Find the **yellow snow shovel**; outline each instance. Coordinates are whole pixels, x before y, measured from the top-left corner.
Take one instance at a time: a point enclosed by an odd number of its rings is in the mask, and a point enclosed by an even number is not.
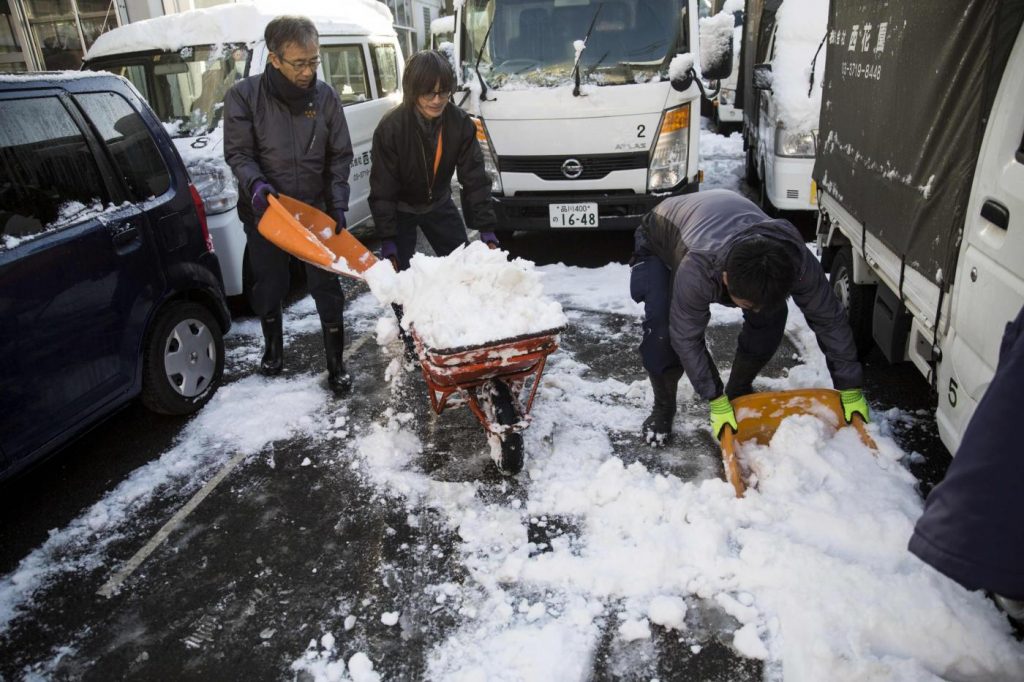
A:
[[[306,262],[336,274],[362,279],[361,274],[375,264],[378,258],[346,229],[335,235],[336,221],[325,213],[296,199],[283,195],[276,196],[268,195],[269,207],[257,226],[260,234],[286,252]]]
[[[768,443],[784,418],[799,414],[813,414],[837,426],[845,425],[845,417],[838,391],[831,389],[798,389],[786,391],[754,393],[731,400],[739,429],[734,433],[729,425],[722,429],[720,441],[727,480],[733,485],[737,497],[743,497],[746,487],[735,451],[738,443],[753,440],[763,445]],[[855,414],[851,424],[857,430],[861,440],[869,449],[877,450],[876,444],[868,433],[859,414]]]

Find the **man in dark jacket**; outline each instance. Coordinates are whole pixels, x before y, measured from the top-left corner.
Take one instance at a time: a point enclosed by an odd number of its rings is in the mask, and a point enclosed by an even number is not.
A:
[[[446,57],[438,51],[423,51],[412,56],[407,62],[403,77],[403,103],[380,120],[373,137],[369,203],[377,231],[382,241],[381,256],[396,259],[400,269],[406,269],[414,252],[419,227],[438,256],[445,256],[467,241],[466,228],[452,199],[450,187],[453,174],[457,172],[462,189],[462,207],[468,226],[479,231],[481,239],[493,247],[497,245],[494,229],[496,220],[491,198],[491,180],[485,168],[475,124],[470,116],[448,101],[455,87],[455,75]]]
[[[806,247],[797,230],[786,220],[772,220],[751,202],[731,190],[712,190],[667,199],[646,215],[636,233],[630,286],[632,299],[645,304],[644,335],[639,348],[654,391],[654,409],[643,425],[645,440],[659,446],[668,439],[676,409],[677,383],[685,371],[697,394],[709,403],[713,433],[717,438],[725,425],[738,428],[730,399],[752,392],[752,382],[781,344],[788,313],[786,299],[791,295],[812,328],[825,355],[835,388],[840,390],[847,421],[857,412],[866,420],[870,414],[862,392],[862,371],[844,309],[833,294],[820,263]],[[728,384],[724,386],[704,340],[712,303],[742,308],[744,319]]]
[[[353,155],[347,122],[337,92],[315,78],[319,64],[318,33],[313,23],[305,17],[282,16],[270,21],[265,30],[265,41],[270,54],[265,72],[237,82],[226,95],[224,110],[224,136],[225,158],[237,178],[241,197],[237,207],[247,238],[247,249],[254,279],[250,303],[260,318],[266,346],[259,370],[266,375],[276,375],[283,370],[283,347],[282,304],[289,287],[289,255],[265,239],[256,228],[268,206],[268,196],[281,192],[327,212],[336,220],[338,232],[344,228],[349,196],[348,176]],[[320,316],[327,358],[328,384],[336,396],[346,393],[352,384],[343,364],[343,293],[336,275],[306,264],[306,280]]]
[[[909,543],[909,550],[937,570],[971,590],[984,589],[993,593],[997,602],[1020,626],[1024,626],[1024,517],[1020,497],[1024,484],[1023,446],[1015,425],[1020,405],[1024,403],[1024,312],[1023,308],[1012,323],[1008,323],[1001,344],[997,369],[965,431],[957,452],[943,480],[928,496],[923,514],[917,523]]]

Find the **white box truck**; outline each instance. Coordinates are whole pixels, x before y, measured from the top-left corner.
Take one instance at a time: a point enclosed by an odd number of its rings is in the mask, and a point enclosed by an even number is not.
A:
[[[726,77],[731,69],[732,16],[722,16],[724,31],[714,17],[704,20],[705,41],[698,40],[698,0],[468,0],[456,3],[454,57],[459,83],[466,88],[454,100],[475,117],[486,166],[492,178],[499,231],[633,229],[645,213],[666,197],[697,190],[700,179],[698,165],[700,80],[685,76],[685,66],[696,60],[709,81]]]
[[[1024,305],[1024,35],[1021,31],[1024,2],[997,0],[964,0],[957,2],[861,0],[832,3],[829,15],[828,52],[821,115],[821,143],[813,175],[820,189],[819,241],[835,292],[845,303],[860,344],[877,343],[891,362],[911,360],[937,390],[937,422],[941,440],[954,453],[978,402],[993,377],[1004,327]]]
[[[312,0],[255,0],[173,14],[119,27],[101,35],[87,52],[84,69],[112,71],[131,81],[166,125],[204,203],[211,235],[222,268],[227,296],[237,296],[250,290],[252,278],[245,254],[247,242],[236,209],[238,194],[235,178],[223,159],[223,131],[220,120],[224,96],[235,80],[264,72],[269,54],[262,36],[267,23],[280,14],[304,14],[314,21],[319,31],[321,64],[316,76],[336,89],[343,104],[354,152],[350,176],[350,204],[346,217],[349,228],[357,232],[371,220],[368,204],[372,135],[381,117],[401,101],[400,85],[404,61],[389,9],[377,0],[348,0],[334,4]]]

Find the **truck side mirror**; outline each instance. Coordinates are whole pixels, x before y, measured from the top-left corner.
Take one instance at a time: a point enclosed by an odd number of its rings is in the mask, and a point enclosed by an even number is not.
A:
[[[690,88],[693,82],[693,71],[692,68],[681,76],[675,77],[670,80],[670,84],[673,89],[679,92],[683,92]]]
[[[722,80],[729,77],[732,73],[733,61],[733,36],[735,20],[733,15],[721,11],[718,15],[700,21],[699,32],[701,63],[701,75],[706,81]]]
[[[752,84],[754,89],[771,91],[773,83],[773,75],[771,63],[762,63],[753,66],[752,75]]]

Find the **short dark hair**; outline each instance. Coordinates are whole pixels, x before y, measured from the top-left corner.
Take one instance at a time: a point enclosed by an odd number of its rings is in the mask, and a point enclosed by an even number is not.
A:
[[[309,18],[302,16],[283,15],[275,18],[268,23],[265,29],[264,37],[268,50],[279,56],[287,44],[292,43],[304,47],[311,44],[318,44],[319,34],[314,24]]]
[[[771,307],[783,301],[788,297],[796,278],[796,271],[792,257],[783,243],[778,240],[760,235],[756,235],[740,241],[732,247],[726,258],[725,269],[728,279],[728,290],[732,297],[748,301],[759,307]]]
[[[455,84],[455,74],[452,66],[448,59],[442,52],[434,50],[425,50],[412,55],[406,63],[402,81],[404,103],[412,105],[422,95],[431,93],[437,84],[439,91],[453,92]]]

